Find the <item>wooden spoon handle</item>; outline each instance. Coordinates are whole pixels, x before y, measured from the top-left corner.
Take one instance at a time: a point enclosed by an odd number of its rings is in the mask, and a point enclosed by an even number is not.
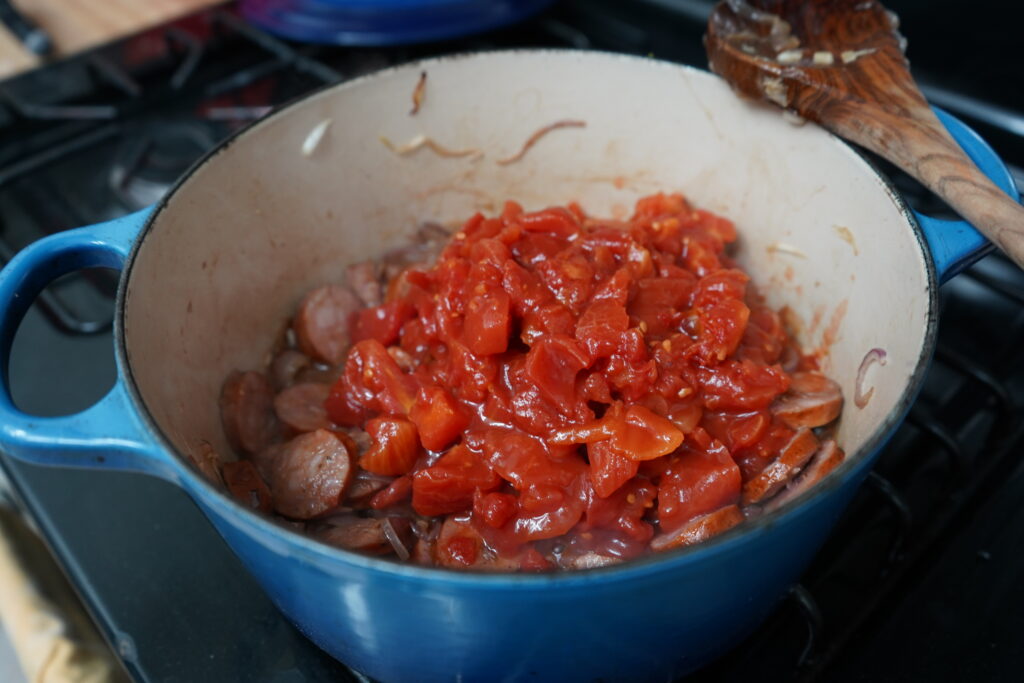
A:
[[[836,132],[882,155],[942,198],[957,212],[1005,253],[1019,266],[1024,268],[1024,208],[1001,190],[981,172],[959,146],[930,109],[923,107],[899,114],[875,109],[871,126],[838,125]]]

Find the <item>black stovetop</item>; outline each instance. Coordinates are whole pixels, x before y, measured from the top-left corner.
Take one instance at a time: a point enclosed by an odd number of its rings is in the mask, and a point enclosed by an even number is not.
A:
[[[894,680],[1018,680],[1024,646],[1024,482],[1024,354],[1024,276],[1000,256],[991,256],[944,287],[938,352],[921,396],[829,542],[777,612],[750,639],[694,679],[703,681],[762,680],[871,681]],[[224,136],[274,105],[320,85],[428,54],[513,46],[568,46],[630,52],[703,66],[702,23],[710,5],[702,0],[574,1],[563,2],[519,26],[456,42],[385,50],[312,47],[287,44],[250,28],[226,11],[207,12],[0,85],[0,260],[43,234],[113,217],[153,202],[185,166]],[[164,482],[138,475],[32,467],[0,456],[19,505],[41,531],[101,628],[134,677],[149,681],[249,680],[268,681],[349,680],[354,676],[311,644],[284,620],[187,497]],[[998,21],[1000,2],[956,2],[889,2],[901,14],[914,68],[932,100],[963,116],[1011,163],[1024,168],[1024,78],[1013,21]],[[102,394],[114,379],[110,322],[114,274],[94,271],[58,282],[33,306],[15,342],[10,371],[16,402],[28,412],[52,415],[80,409]],[[896,175],[895,180],[917,207],[942,210],[913,183]]]

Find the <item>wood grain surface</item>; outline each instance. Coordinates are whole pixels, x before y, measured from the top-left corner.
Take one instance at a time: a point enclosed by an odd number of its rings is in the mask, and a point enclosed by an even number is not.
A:
[[[910,74],[897,18],[874,0],[750,0],[741,4],[720,2],[710,16],[706,43],[711,69],[747,97],[767,101],[815,122],[843,137],[881,155],[929,188],[1020,265],[1024,268],[1024,208],[995,186],[970,160],[935,116]]]
[[[12,0],[14,4],[29,18],[48,32],[54,44],[54,57],[65,56],[185,15],[207,6],[221,4],[224,0]],[[0,79],[41,64],[40,59],[23,48],[15,37],[0,26]]]

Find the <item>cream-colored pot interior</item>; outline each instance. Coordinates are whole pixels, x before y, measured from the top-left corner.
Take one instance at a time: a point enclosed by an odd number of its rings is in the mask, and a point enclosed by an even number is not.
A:
[[[855,152],[813,125],[793,125],[773,110],[739,100],[722,81],[708,73],[646,59],[607,54],[564,51],[522,51],[458,56],[390,70],[326,90],[263,120],[208,160],[180,185],[156,216],[135,257],[126,290],[124,336],[132,374],[153,418],[179,450],[190,451],[205,439],[231,460],[219,421],[218,398],[221,383],[230,370],[260,368],[274,339],[307,288],[341,280],[345,264],[370,258],[404,242],[420,221],[459,222],[476,211],[496,212],[509,197],[532,209],[576,200],[593,215],[626,216],[637,198],[656,191],[681,191],[694,203],[733,219],[742,235],[735,254],[775,307],[789,306],[805,347],[828,346],[826,369],[842,386],[846,399],[838,438],[849,454],[863,446],[898,403],[923,351],[929,312],[928,271],[914,232],[887,188]],[[875,387],[870,402],[861,410],[853,402],[858,365],[873,347],[887,351],[887,365],[872,365],[863,388]],[[478,149],[479,155],[448,159],[425,147],[404,155],[391,150],[381,138],[398,147],[422,135],[451,150]],[[547,134],[517,163],[502,165],[539,128],[560,120],[580,120],[586,127],[565,127]],[[412,94],[422,71],[428,73],[421,111],[411,116]]]

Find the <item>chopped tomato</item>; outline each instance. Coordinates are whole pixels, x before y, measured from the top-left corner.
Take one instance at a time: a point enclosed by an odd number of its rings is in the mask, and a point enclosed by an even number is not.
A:
[[[395,300],[380,306],[364,309],[357,315],[352,333],[352,340],[356,342],[368,339],[374,339],[386,346],[392,344],[398,340],[402,325],[417,312],[415,307],[405,300]]]
[[[590,466],[590,477],[595,493],[601,497],[608,497],[636,475],[641,461],[625,456],[612,447],[608,440],[588,444],[587,450]]]
[[[658,485],[658,517],[662,532],[671,532],[693,518],[739,501],[742,474],[723,444],[714,440],[708,448],[690,447],[672,458]]]
[[[391,476],[403,475],[411,469],[419,456],[419,444],[415,425],[406,419],[391,417],[373,419],[367,422],[366,429],[372,440],[372,446],[360,457],[359,465],[365,470],[375,474]]]
[[[372,496],[369,502],[369,506],[374,509],[385,509],[406,500],[411,494],[412,488],[412,479],[410,475],[406,474],[397,478],[389,485]]]
[[[577,373],[589,364],[589,358],[573,339],[559,335],[549,335],[537,340],[526,355],[526,360],[524,368],[526,375],[539,390],[543,396],[565,412],[574,401],[575,393],[575,381]]]
[[[479,519],[493,528],[500,528],[517,513],[518,503],[516,496],[506,493],[495,492],[485,493],[477,490],[474,496],[473,510],[475,518]]]
[[[611,448],[621,455],[636,461],[648,460],[671,453],[682,443],[684,435],[671,421],[656,414],[644,406],[634,405],[626,410],[621,422],[614,431],[613,435],[609,441]]]
[[[441,451],[458,438],[469,422],[469,418],[462,406],[446,391],[439,387],[424,387],[419,393],[409,415],[411,421],[416,425],[421,442],[426,449],[437,451]]]
[[[452,448],[432,466],[419,471],[413,476],[412,499],[413,508],[420,514],[426,516],[442,515],[467,510],[472,504],[474,495],[477,490],[490,491],[501,485],[501,478],[477,455],[462,445]]]
[[[693,206],[680,194],[657,194],[638,200],[629,220],[595,219],[574,204],[528,212],[517,202],[506,202],[497,216],[472,215],[448,241],[434,262],[405,267],[385,284],[385,303],[350,315],[352,344],[324,406],[352,454],[362,449],[360,483],[367,491],[349,498],[405,522],[404,531],[418,534],[410,553],[416,562],[463,569],[541,571],[558,566],[590,566],[701,540],[742,521],[745,504],[782,486],[778,480],[753,482],[771,463],[800,460],[818,441],[808,431],[826,418],[796,425],[792,406],[813,381],[827,388],[830,407],[842,399],[819,371],[812,356],[803,356],[781,321],[726,250],[738,237],[731,221]],[[231,465],[224,470],[233,493],[262,507],[270,504],[248,472]],[[422,246],[416,246],[409,261],[420,259]],[[410,506],[419,517],[410,529]]]
[[[483,292],[468,300],[463,335],[465,344],[475,355],[488,355],[502,353],[507,349],[510,330],[509,296],[502,289]]]

